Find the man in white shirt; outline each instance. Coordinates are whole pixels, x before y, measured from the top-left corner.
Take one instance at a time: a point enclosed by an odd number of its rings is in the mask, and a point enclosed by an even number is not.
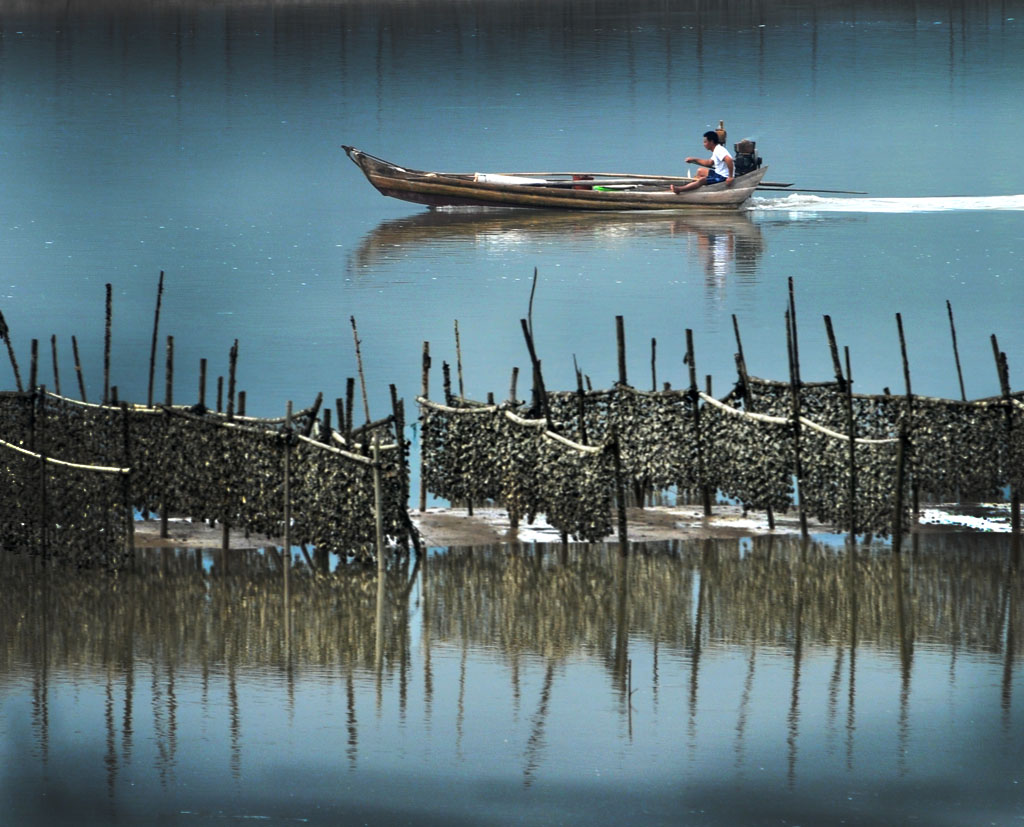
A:
[[[734,161],[725,148],[719,141],[718,134],[714,131],[704,132],[703,139],[705,148],[712,153],[709,159],[700,159],[691,156],[686,158],[686,163],[694,163],[702,167],[694,181],[688,184],[680,186],[671,185],[672,191],[677,193],[695,189],[707,184],[724,182],[730,187],[734,180]]]

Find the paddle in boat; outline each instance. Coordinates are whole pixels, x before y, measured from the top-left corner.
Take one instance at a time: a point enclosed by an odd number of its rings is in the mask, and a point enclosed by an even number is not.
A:
[[[734,211],[742,208],[761,183],[768,169],[757,156],[753,140],[735,144],[737,175],[731,186],[721,183],[706,185],[689,191],[673,192],[672,185],[684,185],[694,179],[688,177],[596,172],[526,173],[463,173],[429,172],[402,167],[348,146],[342,147],[375,188],[384,195],[432,207],[503,207],[600,211],[635,210],[672,210],[689,209]]]

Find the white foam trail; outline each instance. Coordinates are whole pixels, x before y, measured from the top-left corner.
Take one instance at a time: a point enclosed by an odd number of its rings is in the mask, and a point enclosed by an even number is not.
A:
[[[996,196],[960,196],[883,198],[861,197],[838,198],[794,193],[782,198],[755,196],[751,202],[751,209],[758,211],[782,211],[794,213],[846,212],[851,213],[911,213],[961,211],[1024,211],[1024,195]]]

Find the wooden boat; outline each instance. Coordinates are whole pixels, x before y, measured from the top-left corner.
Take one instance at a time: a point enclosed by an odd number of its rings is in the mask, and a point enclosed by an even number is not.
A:
[[[601,173],[452,173],[420,171],[401,167],[349,146],[342,146],[347,154],[359,167],[373,186],[384,195],[432,207],[502,207],[601,211],[632,210],[738,210],[748,201],[767,171],[766,165],[735,179],[732,186],[720,183],[678,193],[669,189],[673,185],[682,185],[694,180],[686,177]]]

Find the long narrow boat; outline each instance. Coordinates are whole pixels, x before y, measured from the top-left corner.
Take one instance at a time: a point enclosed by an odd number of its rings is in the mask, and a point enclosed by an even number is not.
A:
[[[349,146],[342,146],[347,154],[362,171],[373,186],[384,195],[432,207],[505,207],[604,211],[629,210],[674,210],[687,209],[736,211],[744,206],[762,180],[769,167],[761,167],[735,179],[730,187],[721,182],[677,193],[670,188],[694,180],[686,177],[601,173],[457,173],[429,172],[401,167]]]

